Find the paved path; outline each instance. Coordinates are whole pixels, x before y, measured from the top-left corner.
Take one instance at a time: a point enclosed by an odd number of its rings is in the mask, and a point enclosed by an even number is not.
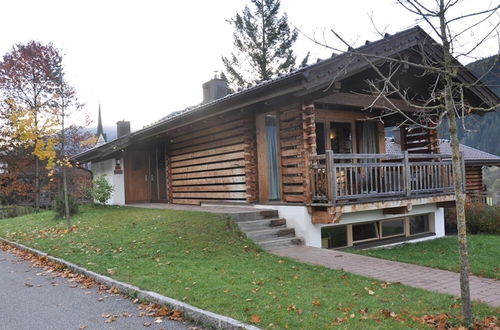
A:
[[[96,287],[83,289],[63,278],[51,276],[40,268],[32,267],[31,262],[19,259],[13,254],[0,250],[0,329],[16,330],[75,329],[186,329],[190,327],[187,323],[165,320],[160,323],[155,323],[155,318],[147,316],[138,317],[140,312],[135,304],[120,295],[98,292]],[[107,323],[102,314],[119,315],[115,321]],[[145,327],[143,323],[151,323],[150,327]]]
[[[459,277],[458,273],[399,262],[331,250],[309,247],[293,247],[284,249],[272,251],[276,255],[288,257],[303,262],[316,265],[322,265],[334,269],[342,269],[347,272],[365,276],[388,282],[398,282],[410,286],[453,295],[460,296]],[[500,281],[492,279],[481,278],[476,276],[470,276],[470,284],[472,299],[481,301],[495,307],[500,307]]]

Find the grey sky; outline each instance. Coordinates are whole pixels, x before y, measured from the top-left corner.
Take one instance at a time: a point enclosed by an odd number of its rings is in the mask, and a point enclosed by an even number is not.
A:
[[[50,0],[18,0],[2,2],[0,54],[7,52],[14,43],[23,42],[33,39],[52,43],[63,51],[68,79],[77,89],[81,100],[86,103],[85,108],[95,119],[99,100],[102,105],[104,125],[112,125],[120,119],[130,120],[134,130],[151,123],[169,113],[201,102],[201,84],[211,78],[215,70],[222,70],[221,55],[230,53],[232,46],[232,29],[226,21],[250,1],[239,0],[157,1],[152,0],[134,1],[88,0],[84,1]],[[355,44],[360,45],[366,40],[374,40],[378,38],[368,16],[371,12],[377,25],[381,29],[388,25],[387,32],[392,33],[415,25],[415,18],[396,4],[394,0],[307,0],[282,0],[282,9],[288,13],[290,22],[307,34],[322,37],[324,33],[330,43],[340,45],[328,31],[333,28]],[[311,50],[310,62],[329,56],[333,52],[316,45],[301,35],[295,49],[299,59]],[[489,56],[498,52],[498,40],[494,38],[473,54],[479,57]],[[463,11],[474,10],[496,3],[489,0],[465,0]],[[469,45],[478,38],[480,31],[465,34],[461,42]],[[421,23],[422,28],[429,30],[425,24]]]

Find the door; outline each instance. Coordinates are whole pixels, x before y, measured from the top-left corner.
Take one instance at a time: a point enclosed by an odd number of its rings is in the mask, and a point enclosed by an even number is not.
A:
[[[151,151],[150,156],[150,160],[149,164],[150,170],[149,180],[150,180],[151,201],[158,202],[167,202],[166,189],[166,175],[165,156],[164,145],[157,145],[155,149]]]
[[[277,201],[281,199],[280,178],[280,162],[279,158],[278,123],[278,117],[276,113],[266,113],[264,114],[258,114],[256,119],[257,137],[257,149],[259,185],[259,199],[261,202],[272,201]]]
[[[131,150],[126,152],[124,157],[125,163],[125,199],[126,203],[148,202],[151,200],[150,193],[149,159],[150,151]]]

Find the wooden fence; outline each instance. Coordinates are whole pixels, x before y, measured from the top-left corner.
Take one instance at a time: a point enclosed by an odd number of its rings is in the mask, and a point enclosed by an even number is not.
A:
[[[331,151],[327,151],[325,155],[319,155],[311,157],[311,169],[312,203],[326,203],[333,204],[344,201],[374,200],[395,197],[413,197],[434,194],[448,194],[454,191],[451,155],[435,154],[408,154],[407,152],[400,154],[335,154]]]

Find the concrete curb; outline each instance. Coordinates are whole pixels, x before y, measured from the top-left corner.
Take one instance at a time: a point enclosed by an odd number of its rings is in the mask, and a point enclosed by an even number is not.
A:
[[[81,274],[103,285],[110,287],[115,287],[120,293],[130,297],[135,297],[139,299],[167,306],[168,308],[178,310],[182,312],[184,318],[206,326],[210,326],[219,329],[235,329],[260,330],[260,328],[247,324],[241,322],[232,318],[201,309],[190,305],[172,298],[167,297],[151,291],[146,291],[134,286],[91,271],[59,258],[51,256],[46,253],[0,237],[0,242],[31,253],[40,256],[45,256],[51,261],[61,264],[70,270],[76,273]]]

